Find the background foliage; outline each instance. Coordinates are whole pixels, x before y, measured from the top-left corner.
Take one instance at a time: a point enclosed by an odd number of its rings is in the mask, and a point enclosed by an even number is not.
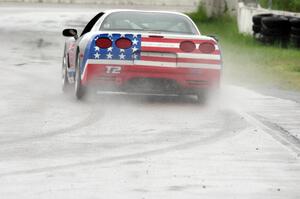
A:
[[[296,12],[300,12],[300,0],[273,0],[273,4],[272,9],[281,10]],[[264,7],[267,8],[268,6],[268,1],[270,0],[259,0],[259,2],[263,8]]]

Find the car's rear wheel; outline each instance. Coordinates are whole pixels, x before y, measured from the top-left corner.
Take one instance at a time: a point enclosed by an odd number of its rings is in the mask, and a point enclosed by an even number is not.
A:
[[[86,87],[81,84],[81,79],[80,64],[80,60],[78,55],[77,58],[75,72],[75,97],[79,100],[83,98],[85,96],[86,92]]]
[[[67,64],[66,57],[64,56],[62,64],[62,90],[65,94],[66,93],[70,92],[71,88],[71,85],[68,80],[68,68]]]
[[[200,91],[196,93],[196,98],[197,96],[196,102],[200,104],[205,104],[207,101],[208,96],[208,92],[203,90],[204,91]]]

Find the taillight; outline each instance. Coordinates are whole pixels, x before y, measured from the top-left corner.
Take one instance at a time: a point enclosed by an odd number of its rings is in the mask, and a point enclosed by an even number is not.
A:
[[[105,37],[103,37],[96,40],[96,46],[97,46],[104,49],[108,48],[112,46],[112,42],[109,38]]]
[[[210,54],[211,53],[215,51],[216,49],[215,50],[215,45],[211,43],[205,42],[207,43],[204,43],[200,44],[199,49],[202,53]]]
[[[180,49],[185,52],[191,52],[195,50],[196,48],[195,42],[194,44],[192,41],[184,41],[180,43]]]
[[[125,38],[121,38],[119,39],[115,42],[115,43],[117,47],[123,49],[127,49],[131,47],[132,45],[132,41],[129,39]]]

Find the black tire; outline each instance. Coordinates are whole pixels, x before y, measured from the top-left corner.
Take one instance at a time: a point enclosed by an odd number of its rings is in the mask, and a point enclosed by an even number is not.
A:
[[[300,35],[297,35],[291,34],[291,40],[298,41],[300,41]]]
[[[286,34],[284,32],[283,33],[281,29],[272,29],[264,27],[262,27],[261,32],[264,36],[270,36],[279,37]]]
[[[68,71],[68,66],[66,58],[66,56],[64,55],[62,63],[62,89],[63,93],[68,93],[70,92],[72,87],[70,83],[69,82],[68,77],[68,73],[67,75]]]
[[[261,30],[261,26],[257,25],[253,25],[252,29],[254,33],[260,33]]]
[[[206,103],[208,99],[208,92],[203,90],[204,91],[198,91],[196,94],[196,98],[197,96],[196,102],[199,104],[206,104]]]
[[[262,18],[266,17],[270,17],[275,16],[273,14],[269,13],[267,14],[261,14],[253,16],[252,20],[255,26],[256,25],[261,25],[261,22]]]
[[[300,36],[295,35],[291,35],[291,41],[292,45],[298,48],[300,48]]]
[[[274,44],[277,39],[277,37],[265,35],[264,34],[261,38],[261,41],[266,44]]]
[[[264,17],[262,20],[262,25],[263,25],[268,28],[273,29],[281,29],[282,31],[286,31],[290,29],[290,23],[288,19],[288,18],[281,16],[279,17]]]
[[[261,28],[261,33],[266,35],[273,36],[288,36],[290,33],[290,29],[286,29],[274,28],[270,28],[266,26],[263,24]]]
[[[300,18],[292,18],[291,20],[290,18],[290,23],[292,27],[299,28],[300,28]]]
[[[281,30],[273,29],[269,29],[263,28],[262,31],[263,38],[262,39],[263,43],[269,44],[273,44],[278,43],[282,48],[286,48],[288,45],[289,39],[289,35],[285,33],[279,32]]]
[[[75,96],[78,100],[83,99],[84,95],[85,97],[86,91],[86,87],[81,84],[81,80],[80,63],[79,54],[77,54],[76,64],[75,73],[75,87],[74,85],[75,89],[74,88],[75,92]]]
[[[300,28],[292,27],[291,30],[291,34],[300,36]]]

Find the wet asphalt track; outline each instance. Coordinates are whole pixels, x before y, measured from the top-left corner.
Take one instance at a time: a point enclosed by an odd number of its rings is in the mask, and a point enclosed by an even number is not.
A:
[[[298,131],[299,104],[288,101],[254,94],[250,91],[234,86],[225,86],[220,100],[214,100],[206,105],[199,105],[190,97],[179,98],[112,95],[100,95],[79,103],[71,96],[62,95],[60,84],[60,64],[64,41],[59,32],[64,27],[82,24],[99,10],[92,8],[81,9],[77,7],[59,8],[38,8],[31,6],[2,6],[0,17],[0,64],[1,74],[0,91],[0,199],[25,198],[70,198],[74,199],[119,198],[278,198],[300,198],[300,175],[299,144],[296,138]],[[279,129],[269,124],[277,124],[276,115],[283,113],[287,105],[297,112],[294,119],[289,115],[285,115],[294,125],[293,135],[291,139]],[[265,105],[267,99],[282,105],[275,109]]]

